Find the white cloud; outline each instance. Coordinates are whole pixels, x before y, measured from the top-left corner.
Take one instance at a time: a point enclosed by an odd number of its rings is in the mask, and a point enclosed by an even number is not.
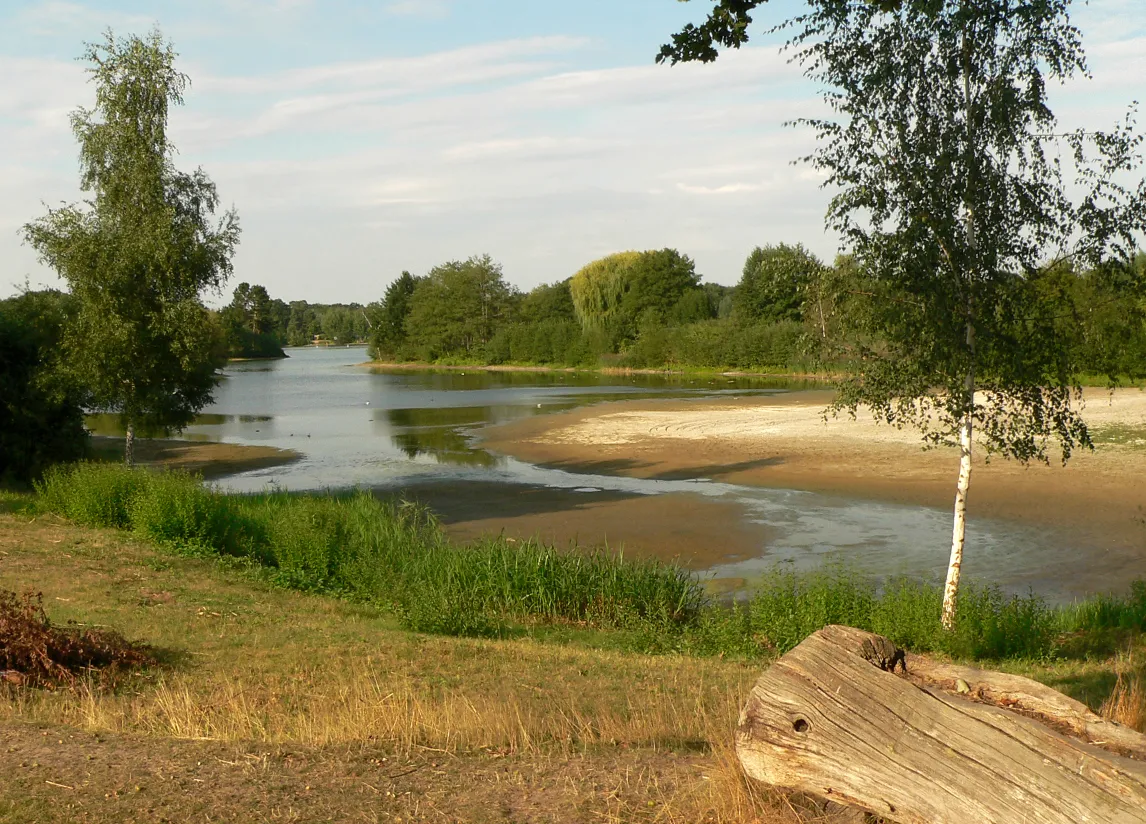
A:
[[[450,14],[450,4],[444,0],[399,0],[385,5],[384,9],[387,13],[395,16],[421,18],[435,20],[446,19]]]
[[[14,17],[14,24],[35,35],[73,34],[79,32],[90,38],[108,28],[115,30],[147,30],[156,24],[156,18],[152,16],[129,14],[116,11],[96,9],[89,6],[58,0],[47,1],[24,8]]]
[[[718,195],[737,194],[761,191],[766,186],[756,183],[741,183],[730,183],[713,187],[686,184],[682,183],[677,184],[678,189],[689,194],[704,195]]]

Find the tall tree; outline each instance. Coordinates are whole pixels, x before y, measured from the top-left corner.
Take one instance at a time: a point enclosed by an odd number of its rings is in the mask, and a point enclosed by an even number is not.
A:
[[[578,319],[586,330],[606,334],[616,343],[635,337],[643,315],[662,321],[673,314],[677,306],[690,292],[699,291],[699,279],[692,259],[674,249],[620,252],[592,262],[577,272],[570,281],[571,296]],[[687,320],[695,319],[695,306],[704,302],[697,299]]]
[[[389,354],[394,354],[400,349],[406,338],[405,322],[410,310],[410,300],[418,280],[409,271],[403,271],[400,276],[389,285],[380,304],[372,306],[374,321],[370,336],[370,351],[373,358],[377,359]]]
[[[824,99],[838,119],[807,120],[821,141],[810,162],[827,173],[825,184],[838,190],[826,216],[871,281],[866,311],[856,313],[861,325],[856,372],[843,382],[833,410],[854,413],[862,405],[887,424],[918,427],[928,444],[958,444],[960,454],[951,550],[943,608],[944,626],[953,626],[963,556],[966,506],[975,431],[987,450],[1024,461],[1047,460],[1052,447],[1065,462],[1076,448],[1090,446],[1089,434],[1074,402],[1079,398],[1077,348],[1055,330],[1076,309],[1047,280],[1059,260],[1128,271],[1136,237],[1146,230],[1146,182],[1129,183],[1141,142],[1130,118],[1112,133],[1082,132],[1059,134],[1046,97],[1046,82],[1087,72],[1080,37],[1068,18],[1069,0],[913,0],[858,3],[851,0],[811,0],[808,12],[784,24],[807,75],[825,87]],[[719,0],[705,25],[685,27],[661,52],[659,60],[714,60],[720,47],[744,45],[756,0]],[[1080,196],[1073,200],[1053,151],[1057,144],[1068,147]]]
[[[188,175],[173,168],[174,149],[167,137],[169,106],[182,103],[188,78],[174,68],[175,52],[157,30],[146,37],[115,38],[109,30],[101,43],[88,44],[84,56],[97,89],[94,109],[77,109],[71,116],[72,129],[80,145],[81,188],[92,196],[85,203],[53,209],[25,227],[25,238],[67,282],[78,306],[65,328],[62,345],[67,361],[90,392],[95,407],[119,413],[127,431],[125,461],[132,465],[136,427],[167,430],[184,427],[211,398],[218,355],[211,318],[199,299],[204,290],[219,291],[231,271],[231,259],[240,234],[237,215],[231,210],[214,219],[219,199],[214,185],[200,168]]]
[[[804,300],[810,287],[824,267],[818,259],[800,244],[794,245],[782,244],[754,248],[745,262],[742,277],[733,295],[734,310],[741,319],[752,321],[758,320],[775,321],[801,319]]]
[[[505,322],[511,308],[513,291],[504,279],[501,266],[487,254],[436,266],[426,277],[417,281],[404,327],[410,344],[419,350],[419,356],[431,360],[450,354],[475,352],[492,338],[495,328]]]

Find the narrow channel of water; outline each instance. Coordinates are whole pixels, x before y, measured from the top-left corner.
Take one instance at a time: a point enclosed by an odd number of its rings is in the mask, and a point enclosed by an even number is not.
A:
[[[559,373],[372,371],[358,365],[367,358],[364,349],[291,349],[289,360],[239,363],[228,366],[214,402],[184,434],[185,438],[296,449],[305,457],[290,465],[244,473],[226,479],[222,486],[237,491],[258,491],[271,487],[300,491],[356,486],[400,489],[408,486],[471,481],[505,483],[507,496],[523,486],[544,487],[580,497],[603,493],[642,495],[690,493],[739,505],[751,522],[766,528],[768,540],[755,557],[710,568],[716,577],[748,579],[773,566],[805,570],[836,560],[876,577],[901,574],[935,581],[945,567],[951,517],[947,511],[866,501],[792,490],[746,487],[703,480],[652,480],[573,472],[532,465],[483,451],[472,434],[481,427],[608,400],[650,397],[675,398],[737,396],[799,391],[808,386],[724,377],[710,379]],[[1075,536],[1006,522],[971,519],[966,575],[1021,593],[1030,588],[1056,601],[1125,585],[1127,564],[1143,566],[1142,559],[1127,559]]]

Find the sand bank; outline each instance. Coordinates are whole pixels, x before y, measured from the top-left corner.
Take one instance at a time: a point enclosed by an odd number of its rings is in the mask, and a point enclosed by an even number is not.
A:
[[[135,443],[135,455],[137,463],[144,466],[158,466],[201,474],[205,479],[215,479],[247,471],[289,464],[303,457],[299,452],[271,447],[211,442],[138,438]],[[92,436],[93,452],[100,458],[106,460],[122,459],[124,444],[123,437]]]
[[[944,508],[952,505],[959,456],[953,448],[922,449],[918,433],[877,424],[869,418],[823,420],[822,413],[832,394],[824,391],[717,401],[637,401],[613,403],[525,420],[485,431],[484,448],[530,462],[577,471],[663,479],[706,478],[744,485],[799,489]],[[1099,443],[1095,451],[1076,455],[1067,465],[1021,465],[998,458],[986,464],[981,449],[975,464],[969,501],[970,516],[1032,522],[1086,532],[1099,546],[1146,546],[1146,393],[1139,389],[1095,390],[1085,393],[1085,416]]]

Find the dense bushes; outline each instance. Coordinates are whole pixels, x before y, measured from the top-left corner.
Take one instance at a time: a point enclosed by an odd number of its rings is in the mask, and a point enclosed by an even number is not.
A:
[[[53,462],[75,460],[83,456],[88,444],[88,437],[83,425],[82,396],[68,376],[63,366],[55,361],[70,296],[58,292],[29,292],[0,302],[0,480],[29,481]]]
[[[346,496],[226,495],[184,474],[154,474],[111,465],[79,464],[50,471],[38,486],[40,507],[88,525],[127,528],[144,538],[188,554],[235,556],[263,569],[279,585],[375,603],[389,609],[411,630],[460,635],[500,635],[540,623],[608,628],[619,644],[644,651],[759,658],[787,652],[813,631],[836,622],[877,632],[914,651],[937,651],[964,658],[1041,658],[1056,655],[1066,639],[1093,632],[1146,631],[1146,581],[1134,584],[1129,598],[1099,597],[1064,608],[1051,608],[1037,596],[1011,597],[994,588],[968,585],[961,591],[955,632],[944,632],[940,623],[941,588],[905,579],[877,584],[840,568],[802,575],[778,572],[764,576],[747,599],[729,607],[709,601],[693,573],[651,561],[633,561],[603,552],[560,552],[543,544],[490,538],[462,547],[449,542],[425,509],[411,504],[380,501],[363,491]]]

